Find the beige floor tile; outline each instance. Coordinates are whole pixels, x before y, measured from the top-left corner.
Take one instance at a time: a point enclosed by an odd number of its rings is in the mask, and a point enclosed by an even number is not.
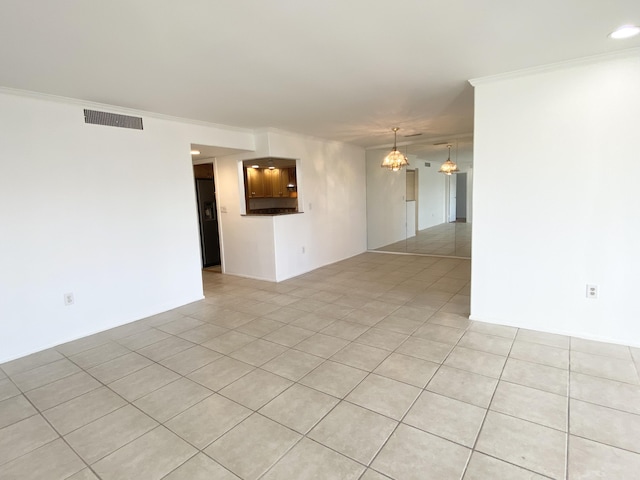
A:
[[[349,341],[335,337],[318,333],[300,342],[294,347],[295,349],[321,357],[326,358],[330,357],[349,344]]]
[[[513,345],[511,350],[510,357],[531,362],[563,369],[569,369],[569,351],[565,349],[518,340],[516,340]]]
[[[70,477],[69,477],[65,480],[99,480],[97,476],[88,468],[85,468]]]
[[[571,435],[569,442],[568,472],[570,480],[613,479],[632,479],[637,478],[640,467],[640,454],[630,452]]]
[[[250,410],[218,394],[214,394],[168,421],[165,425],[200,450],[204,448],[251,414]]]
[[[235,331],[229,331],[210,340],[202,344],[202,346],[223,354],[228,354],[256,340],[255,337]]]
[[[345,399],[345,400],[399,421],[409,409],[420,393],[420,389],[413,386],[390,379],[379,375],[371,374],[362,381]]]
[[[4,428],[0,430],[0,465],[26,454],[58,438],[58,435],[40,415],[35,415]]]
[[[418,387],[423,388],[439,368],[438,364],[417,358],[397,353],[391,353],[374,371],[374,373]]]
[[[343,480],[357,480],[365,467],[311,440],[304,438],[279,461],[262,479],[267,480],[312,480],[333,478]]]
[[[392,317],[395,316],[404,318],[420,322],[423,324],[435,314],[436,310],[434,309],[422,306],[420,307],[412,307],[404,305],[397,308],[393,311]]]
[[[173,335],[177,335],[184,332],[203,325],[204,322],[195,318],[189,317],[181,317],[166,323],[164,323],[156,327],[157,329],[169,334]]]
[[[470,325],[469,330],[472,331],[489,335],[493,335],[510,339],[514,339],[517,332],[517,328],[513,327],[482,322],[475,321]]]
[[[302,315],[290,323],[290,325],[309,330],[316,332],[320,331],[336,321],[336,318],[330,316],[324,315],[319,315],[312,313],[306,313],[301,311]]]
[[[213,460],[202,453],[199,453],[193,457],[162,479],[165,480],[240,480],[238,477]]]
[[[338,319],[343,319],[349,314],[354,311],[354,308],[338,304],[334,302],[335,303],[330,303],[318,309],[317,312],[319,314],[331,317]]]
[[[409,426],[401,424],[383,448],[372,464],[372,468],[387,475],[393,479],[404,480],[423,480],[427,471],[433,479],[444,480],[458,480],[461,476],[471,451],[466,448]]]
[[[357,308],[344,317],[344,320],[360,324],[366,326],[370,327],[375,325],[385,318],[387,314],[383,312],[378,312],[371,310],[365,310]]]
[[[91,464],[156,427],[158,423],[131,405],[127,405],[90,423],[66,435],[65,439],[71,446],[87,463]]]
[[[410,337],[398,348],[396,349],[396,353],[400,353],[436,363],[440,363],[443,362],[452,349],[452,345],[414,337]]]
[[[366,377],[367,372],[331,361],[327,361],[301,379],[298,383],[311,387],[339,398],[343,398],[359,383]]]
[[[13,383],[10,379],[6,378],[0,381],[0,401],[7,399],[20,394],[19,390]]]
[[[464,476],[464,480],[486,480],[490,479],[527,480],[544,480],[548,478],[516,466],[478,452],[474,452],[471,457]]]
[[[170,335],[154,328],[143,331],[118,339],[117,342],[131,350],[136,350],[141,349],[170,337]]]
[[[270,333],[264,337],[264,339],[287,347],[292,347],[309,337],[315,334],[313,331],[290,325],[286,325],[281,328]]]
[[[305,315],[305,312],[292,308],[288,306],[284,306],[279,309],[262,316],[265,318],[267,318],[282,322],[282,323],[289,324],[294,321]],[[298,298],[295,299],[297,302]]]
[[[318,391],[299,384],[295,384],[259,410],[260,413],[300,433],[305,434],[340,401],[336,398]]]
[[[476,446],[476,450],[541,474],[556,478],[564,478],[566,433],[536,424],[495,412],[489,411],[483,426]]]
[[[396,427],[397,422],[368,410],[346,402],[341,402],[309,432],[308,437],[353,459],[366,465],[370,463],[373,458]]]
[[[185,378],[181,378],[140,398],[133,403],[145,413],[159,422],[163,423],[209,396],[213,394],[213,392],[199,384]]]
[[[416,331],[424,322],[419,320],[415,320],[403,317],[396,314],[391,314],[376,324],[376,328],[390,331],[406,335],[410,335]]]
[[[328,335],[351,341],[355,339],[369,329],[369,327],[361,324],[341,320],[337,320],[325,328],[320,332],[323,334]]]
[[[180,352],[188,349],[194,346],[193,343],[178,337],[172,336],[148,346],[141,349],[137,350],[138,353],[152,360],[157,362],[174,355]]]
[[[255,480],[282,457],[302,437],[297,433],[259,414],[255,413],[236,426],[217,440],[205,450],[206,454],[242,478],[248,480]]]
[[[468,447],[473,447],[486,413],[486,409],[482,408],[447,397],[426,391],[424,391],[404,419],[403,423],[407,424],[446,439]]]
[[[252,371],[255,367],[229,357],[223,357],[189,374],[188,378],[214,391],[218,391],[228,385]]]
[[[58,439],[4,465],[0,466],[0,478],[7,480],[38,480],[42,479],[53,480],[63,480],[85,468],[84,462],[73,452],[63,440]]]
[[[257,318],[258,314],[253,314],[247,313],[225,308],[218,312],[210,318],[202,318],[212,324],[225,328],[234,329]],[[238,303],[246,302],[247,301],[239,296]],[[198,315],[191,315],[196,317]]]
[[[358,343],[364,344],[375,347],[391,351],[395,350],[399,346],[409,337],[406,335],[388,331],[381,329],[372,328],[366,332],[355,340]]]
[[[19,395],[0,401],[0,429],[29,417],[38,413],[36,409],[31,404],[23,395]]]
[[[621,345],[602,342],[572,337],[571,340],[571,350],[597,355],[612,357],[624,360],[631,360],[631,353],[629,347]]]
[[[279,376],[260,369],[256,369],[228,386],[220,390],[220,394],[232,400],[253,410],[257,410],[270,401],[291,385],[291,381]]]
[[[571,370],[581,373],[637,385],[640,384],[637,371],[633,361],[629,359],[627,360],[575,351],[571,351],[570,357],[571,363]]]
[[[255,366],[260,366],[276,357],[286,351],[287,348],[281,345],[260,339],[259,339],[242,347],[229,354],[229,356],[236,359]]]
[[[92,367],[117,358],[130,352],[130,350],[117,343],[111,341],[101,345],[72,356],[68,358],[77,365],[85,370]]]
[[[495,378],[499,378],[502,372],[503,367],[506,361],[506,357],[489,353],[457,346],[451,352],[446,359],[444,365]]]
[[[69,376],[30,391],[26,395],[35,406],[42,411],[47,409],[95,389],[99,388],[101,384],[85,372],[80,372]]]
[[[570,377],[570,396],[573,398],[600,405],[640,415],[640,386],[605,379],[581,374],[576,372],[572,372]]]
[[[106,387],[102,387],[63,403],[43,412],[43,414],[46,418],[61,435],[64,435],[122,407],[126,404],[126,401]]]
[[[68,357],[79,353],[96,347],[110,341],[110,337],[104,332],[101,333],[84,337],[78,339],[55,347],[55,349],[63,355]]]
[[[519,340],[560,348],[569,349],[570,343],[570,337],[563,335],[549,333],[532,330],[523,329],[519,329],[516,338]]]
[[[501,379],[509,382],[531,387],[561,395],[567,395],[568,385],[568,372],[564,370],[511,358],[509,358],[505,366]]]
[[[163,359],[159,363],[173,371],[182,375],[187,375],[192,372],[220,358],[223,355],[206,348],[197,345],[170,357]]]
[[[640,454],[640,416],[602,406],[571,399],[570,408],[570,431],[572,435],[578,436],[635,452]]]
[[[290,349],[278,356],[261,367],[263,369],[293,381],[297,381],[319,365],[324,361],[322,358],[296,350]]]
[[[379,473],[374,470],[370,469],[367,469],[360,479],[361,480],[387,480],[390,478],[386,476]]]
[[[14,360],[1,364],[0,367],[7,375],[14,376],[20,373],[30,370],[64,359],[63,355],[54,349],[48,349]]]
[[[468,331],[463,336],[460,340],[457,345],[462,347],[499,355],[507,356],[511,348],[513,341],[510,339]]]
[[[113,328],[106,331],[101,334],[112,340],[119,340],[126,337],[139,333],[145,332],[150,330],[150,327],[141,322],[134,322],[122,325],[118,327]]]
[[[330,358],[331,360],[370,372],[374,369],[389,355],[389,351],[366,345],[352,342]]]
[[[144,368],[152,364],[152,361],[136,353],[133,352],[97,366],[86,371],[105,384],[113,383],[112,382]]]
[[[436,342],[444,343],[450,345],[455,345],[465,333],[463,329],[454,328],[431,323],[426,323],[412,334],[414,335],[412,336]]]
[[[176,336],[197,344],[202,344],[230,331],[227,329],[215,325],[205,324],[198,327],[180,333]]]
[[[16,374],[11,376],[12,381],[24,392],[46,385],[55,381],[74,374],[80,372],[80,368],[65,358],[35,368],[21,373]]]
[[[489,409],[563,431],[567,431],[567,419],[568,401],[567,397],[512,383],[500,381]]]
[[[472,322],[468,319],[468,315],[466,316],[460,315],[453,313],[443,312],[439,311],[429,318],[428,323],[436,324],[455,328],[466,329],[470,326]]]
[[[110,388],[130,402],[142,397],[147,394],[156,390],[161,387],[178,379],[179,375],[160,365],[153,364],[118,380],[109,385]]]
[[[250,335],[256,337],[263,337],[268,334],[286,325],[282,322],[266,318],[258,318],[237,328],[236,331]]]
[[[496,379],[453,368],[442,366],[427,385],[427,390],[481,407],[486,408],[488,407],[498,382]]]
[[[183,463],[197,452],[192,446],[162,426],[147,433],[96,463],[93,467],[103,480],[137,480],[141,478],[154,479],[160,479]]]

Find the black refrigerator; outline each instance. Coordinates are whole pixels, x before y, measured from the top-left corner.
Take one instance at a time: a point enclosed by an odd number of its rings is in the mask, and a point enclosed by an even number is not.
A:
[[[202,260],[203,268],[218,265],[220,265],[220,251],[219,236],[215,192],[215,185],[213,179],[196,179],[196,189],[198,205],[200,232]]]

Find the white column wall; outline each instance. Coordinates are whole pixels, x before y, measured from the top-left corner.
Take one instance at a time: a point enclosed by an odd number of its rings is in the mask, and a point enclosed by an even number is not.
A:
[[[474,216],[471,313],[473,319],[632,345],[640,346],[640,305],[637,300],[637,288],[640,283],[640,227],[636,219],[640,201],[636,190],[640,176],[640,87],[640,55],[636,48],[622,55],[590,59],[517,75],[472,81],[475,86]],[[600,297],[596,300],[586,298],[586,284],[598,284]]]
[[[83,107],[133,115],[134,113],[104,106],[32,96],[10,94],[2,91],[0,98],[0,362],[179,306],[203,297],[195,193],[189,145],[195,143],[254,149],[254,139],[251,132],[185,123],[139,114],[143,117],[144,131],[84,124]],[[63,295],[70,292],[75,295],[75,305],[64,306]]]
[[[366,250],[366,197],[365,156],[363,148],[339,142],[333,142],[276,131],[269,133],[269,149],[272,156],[298,159],[298,194],[299,208],[305,213],[274,217],[275,237],[276,277],[278,281],[293,277],[325,265],[359,254]]]

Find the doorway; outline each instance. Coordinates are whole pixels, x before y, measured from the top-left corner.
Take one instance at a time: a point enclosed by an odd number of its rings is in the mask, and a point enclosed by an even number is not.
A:
[[[199,225],[201,253],[202,267],[207,268],[221,265],[218,217],[217,212],[215,184],[212,163],[194,165],[194,176],[196,191]]]

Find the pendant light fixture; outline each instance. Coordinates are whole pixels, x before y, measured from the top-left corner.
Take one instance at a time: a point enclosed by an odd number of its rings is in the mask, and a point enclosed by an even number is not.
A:
[[[453,173],[457,173],[460,171],[455,163],[451,161],[450,157],[451,149],[451,145],[449,144],[447,145],[448,149],[448,158],[442,165],[438,171],[439,173],[443,173],[446,175],[450,175]]]
[[[407,157],[397,150],[397,132],[399,129],[399,127],[393,127],[394,137],[394,145],[392,151],[386,156],[381,165],[381,167],[386,168],[392,171],[398,171],[402,168],[409,165]]]

